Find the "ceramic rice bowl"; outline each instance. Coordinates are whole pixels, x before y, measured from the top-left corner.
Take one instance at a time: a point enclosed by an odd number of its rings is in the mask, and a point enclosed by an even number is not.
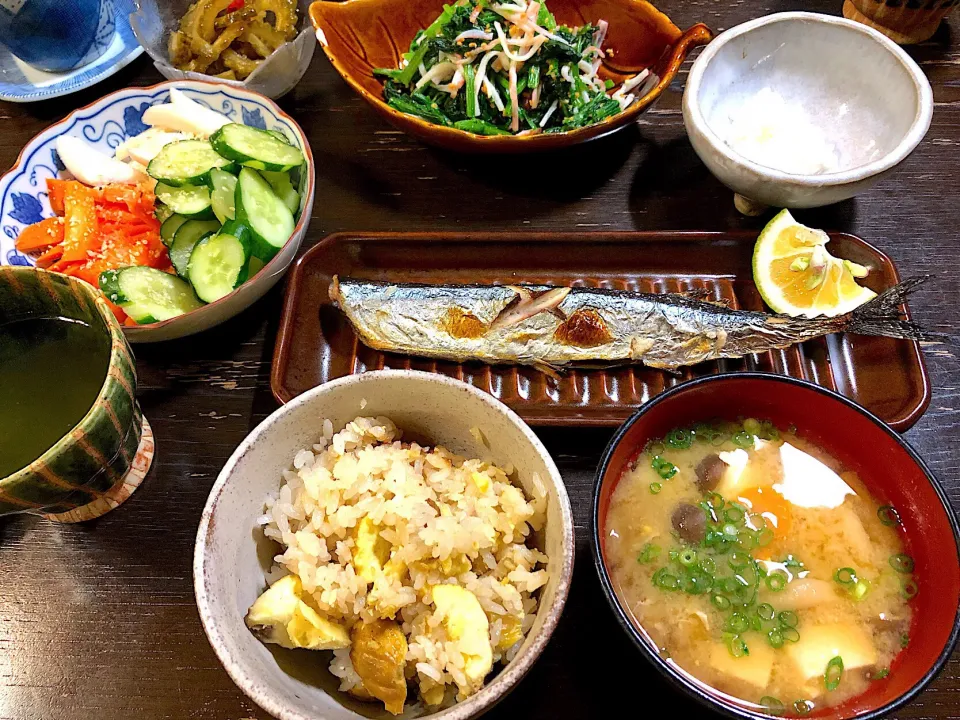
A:
[[[540,655],[557,624],[566,599],[573,570],[574,536],[571,509],[563,482],[551,457],[527,425],[514,413],[492,397],[460,381],[418,371],[384,370],[339,379],[304,393],[266,418],[241,444],[217,478],[201,518],[194,559],[194,581],[199,612],[207,637],[231,678],[257,704],[281,720],[340,720],[387,716],[381,704],[361,703],[338,691],[338,680],[328,672],[329,653],[285,649],[261,643],[243,623],[247,610],[266,587],[265,575],[280,547],[265,539],[256,525],[267,496],[278,493],[282,471],[291,467],[296,451],[312,446],[322,435],[322,419],[331,419],[335,432],[359,415],[390,417],[407,436],[442,445],[457,453],[516,467],[515,479],[533,496],[532,474],[538,474],[547,491],[547,520],[535,543],[549,556],[549,581],[541,590],[536,620],[513,660],[488,678],[486,686],[472,697],[430,717],[460,720],[471,718],[490,708],[519,682]],[[412,706],[408,703],[404,718],[426,714],[421,702]],[[485,442],[481,443],[471,429],[479,429]]]

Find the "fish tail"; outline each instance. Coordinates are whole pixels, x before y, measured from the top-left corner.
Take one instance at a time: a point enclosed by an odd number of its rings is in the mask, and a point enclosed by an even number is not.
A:
[[[944,334],[927,331],[919,325],[904,318],[901,308],[908,296],[914,292],[930,276],[921,276],[908,279],[885,291],[872,300],[851,312],[843,329],[847,332],[864,335],[880,336],[921,341],[945,342],[956,345],[957,339]]]

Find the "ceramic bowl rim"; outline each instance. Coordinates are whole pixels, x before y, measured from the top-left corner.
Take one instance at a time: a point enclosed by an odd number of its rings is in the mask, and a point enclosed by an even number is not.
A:
[[[13,274],[28,273],[65,279],[73,292],[79,292],[92,299],[98,314],[103,323],[111,344],[107,370],[97,395],[92,401],[90,407],[80,420],[54,444],[29,464],[7,476],[0,477],[0,494],[5,483],[23,480],[32,474],[40,474],[39,468],[48,467],[53,458],[78,442],[73,433],[79,428],[89,428],[93,420],[93,416],[103,402],[107,402],[107,394],[111,388],[111,378],[116,382],[116,376],[111,372],[117,364],[120,353],[127,354],[132,368],[134,365],[122,329],[102,295],[91,286],[79,279],[32,266],[0,266],[4,272]],[[100,473],[85,479],[85,483],[77,488],[81,490]],[[129,391],[136,406],[136,385]],[[75,491],[66,489],[62,492],[65,497]],[[131,424],[128,433],[135,428],[135,424]],[[26,508],[27,511],[43,508]]]
[[[10,169],[0,176],[0,188],[9,182],[8,178],[22,169],[24,158],[38,140],[56,137],[82,113],[126,93],[132,92],[149,94],[156,90],[171,87],[207,86],[220,89],[228,94],[248,95],[263,103],[293,128],[301,142],[307,168],[308,180],[304,193],[306,201],[300,216],[284,247],[305,231],[311,219],[315,185],[315,161],[309,141],[301,126],[272,99],[258,92],[212,80],[179,80],[167,80],[147,86],[131,86],[118,89],[68,113],[64,118],[47,126],[25,143]],[[147,324],[123,327],[123,332],[132,339],[184,321],[188,317],[198,317],[209,313],[208,309],[225,304],[239,293],[246,283],[222,298],[179,316],[165,320]],[[249,281],[255,283],[270,277],[279,270],[280,251]]]
[[[770,14],[733,27],[725,31],[706,47],[694,63],[689,73],[682,103],[685,117],[710,145],[712,149],[729,162],[747,169],[764,180],[777,181],[795,186],[815,188],[846,185],[877,175],[898,165],[919,145],[931,126],[933,111],[933,97],[931,85],[916,62],[898,45],[876,30],[853,20],[817,13],[797,11]],[[701,111],[699,97],[704,73],[712,60],[728,42],[766,26],[779,23],[793,23],[802,25],[807,22],[840,27],[849,32],[857,32],[873,40],[897,59],[913,82],[917,106],[914,120],[897,145],[879,159],[843,171],[816,175],[789,173],[751,161],[728,146],[711,127]]]
[[[520,432],[546,465],[549,476],[542,481],[553,486],[559,506],[562,557],[550,560],[560,568],[555,596],[552,606],[538,608],[538,613],[546,613],[543,626],[537,636],[477,694],[442,711],[423,716],[439,720],[466,720],[486,712],[514,688],[538,660],[558,624],[568,597],[573,574],[575,554],[575,532],[571,504],[561,475],[547,449],[525,421],[493,396],[462,381],[423,371],[384,369],[336,379],[305,392],[275,410],[249,433],[226,462],[210,491],[198,527],[192,568],[196,603],[205,634],[216,655],[233,682],[262,708],[281,720],[317,720],[290,708],[245,671],[242,663],[226,650],[207,590],[207,547],[218,502],[238,463],[259,438],[269,433],[282,416],[339,387],[364,383],[375,383],[384,377],[413,378],[466,391],[508,419]]]
[[[669,664],[658,654],[654,652],[622,608],[603,558],[600,541],[600,497],[604,477],[610,465],[613,454],[632,426],[655,407],[701,385],[739,380],[759,380],[796,386],[818,393],[842,404],[868,419],[906,452],[921,471],[936,494],[953,536],[956,550],[960,557],[960,524],[939,481],[914,449],[904,438],[871,412],[838,393],[805,380],[769,373],[745,371],[706,376],[682,383],[659,395],[643,405],[618,429],[604,450],[595,477],[592,500],[590,540],[594,564],[605,596],[619,624],[647,660],[673,685],[705,707],[737,720],[769,720],[769,716],[722,703],[712,694]],[[914,686],[884,705],[856,716],[858,720],[876,720],[908,704],[941,672],[949,660],[960,635],[960,606],[953,619],[951,632],[937,659]]]

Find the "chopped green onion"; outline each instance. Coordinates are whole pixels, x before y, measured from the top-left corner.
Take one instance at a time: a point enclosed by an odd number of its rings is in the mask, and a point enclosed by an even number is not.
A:
[[[909,600],[914,598],[919,593],[919,587],[916,581],[911,578],[907,578],[901,584],[901,593],[903,597]]]
[[[777,716],[784,714],[785,710],[784,704],[777,698],[770,696],[765,696],[760,699],[760,705],[766,714]]]
[[[650,441],[645,448],[645,452],[650,455],[654,456],[658,456],[665,451],[665,447],[662,442],[658,441]]]
[[[784,637],[780,629],[771,629],[767,636],[768,643],[772,648],[778,649],[784,645]]]
[[[749,619],[739,612],[734,612],[727,621],[726,627],[731,632],[738,634],[742,633],[748,630],[750,626]]]
[[[762,622],[761,618],[757,615],[752,615],[750,619],[750,624],[752,629],[758,632],[762,630]]]
[[[910,641],[910,637],[908,633],[902,633],[900,640],[901,647],[904,648],[908,647]]]
[[[678,468],[670,462],[657,455],[651,460],[651,466],[658,474],[662,478],[666,480],[672,478],[678,472]]]
[[[844,670],[843,659],[839,656],[835,656],[828,662],[824,676],[824,680],[826,689],[831,692],[837,689],[841,681]]]
[[[786,573],[780,570],[776,570],[768,575],[765,579],[765,582],[768,589],[773,592],[780,592],[786,587],[788,580]]]
[[[651,543],[646,543],[637,557],[637,561],[642,564],[647,564],[658,558],[661,552],[661,546]]]
[[[759,542],[758,538],[759,534],[752,530],[748,529],[744,529],[738,536],[737,544],[740,549],[749,553],[758,546]]]
[[[604,86],[606,90],[611,90],[615,85],[615,83],[610,79],[606,79],[604,83]]]
[[[872,674],[869,679],[876,681],[884,679],[889,676],[890,672],[889,668],[884,668]]]
[[[809,700],[801,699],[794,702],[793,707],[796,714],[803,716],[809,714],[815,707],[813,702]]]
[[[738,635],[727,636],[727,644],[728,650],[733,657],[737,658],[749,655],[749,649],[744,640]]]
[[[679,578],[676,576],[669,573],[666,568],[662,568],[653,575],[653,583],[662,589],[671,591],[679,589]]]
[[[678,562],[685,567],[691,567],[696,565],[698,557],[696,550],[692,548],[686,548],[680,552],[678,556]]]
[[[780,431],[771,421],[763,421],[760,433],[758,433],[762,440],[778,440],[780,437]]]
[[[682,581],[682,588],[687,594],[696,595],[704,594],[710,591],[713,585],[713,577],[702,573],[694,573],[685,576]]]
[[[727,594],[732,594],[736,592],[738,585],[735,579],[731,577],[726,577],[717,583],[717,587]]]
[[[755,441],[754,436],[744,431],[739,431],[733,435],[732,440],[735,445],[741,448],[750,448],[754,447]]]
[[[757,543],[759,547],[766,547],[774,540],[775,536],[772,530],[768,528],[764,528],[757,534]]]
[[[654,482],[650,484],[649,489],[651,494],[657,494],[661,492],[662,488],[662,484],[658,482]]]
[[[796,613],[789,610],[779,612],[777,617],[779,622],[782,627],[793,628],[797,626],[799,619]]]
[[[756,611],[758,616],[762,619],[768,621],[773,620],[776,614],[773,606],[768,603],[763,603],[757,607]]]
[[[704,573],[709,575],[713,575],[716,571],[716,562],[712,558],[708,557],[704,557],[700,559],[699,566],[700,570]]]
[[[739,533],[738,527],[732,523],[728,522],[722,526],[722,531],[726,539],[736,540]]]
[[[714,509],[718,511],[723,508],[725,502],[724,498],[720,494],[710,491],[712,492],[707,493],[705,497],[707,503]]]
[[[731,568],[735,570],[741,569],[747,567],[751,560],[751,557],[746,553],[738,551],[734,551],[729,558],[728,562]]]
[[[799,631],[795,628],[791,627],[783,627],[779,629],[784,640],[795,643],[800,640],[800,635]]]
[[[858,579],[853,588],[851,594],[856,601],[859,601],[863,599],[869,591],[871,587],[869,581],[862,579]]]
[[[746,512],[744,507],[738,503],[732,502],[727,506],[727,508],[724,512],[724,518],[729,523],[738,523],[744,520]]]
[[[719,594],[714,594],[711,598],[711,603],[718,609],[722,611],[730,608],[731,602],[728,598],[723,595]]]
[[[791,554],[781,561],[781,564],[788,568],[795,568],[799,570],[804,570],[805,568],[804,563]]]
[[[845,567],[837,570],[834,575],[835,582],[845,585],[854,585],[858,580],[855,569],[849,567]]]
[[[669,432],[664,439],[665,444],[671,448],[680,449],[686,449],[691,447],[694,439],[694,433],[687,429],[676,429]]]
[[[889,558],[889,563],[893,569],[899,573],[906,574],[913,573],[915,565],[913,558],[908,555],[904,554],[897,554]]]
[[[890,526],[902,525],[902,521],[897,510],[891,505],[885,505],[878,508],[877,515],[883,525]]]
[[[748,418],[743,421],[743,427],[744,431],[751,435],[759,435],[761,428],[761,424],[759,420],[752,418]]]

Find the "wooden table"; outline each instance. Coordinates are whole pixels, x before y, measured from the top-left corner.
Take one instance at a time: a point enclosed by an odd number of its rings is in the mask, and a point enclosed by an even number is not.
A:
[[[267,717],[231,683],[205,639],[195,607],[191,568],[196,527],[209,490],[226,459],[248,432],[276,407],[269,388],[269,373],[283,292],[280,288],[227,324],[201,335],[156,346],[137,346],[141,403],[155,430],[158,454],[151,474],[127,505],[96,522],[69,527],[26,516],[0,520],[0,720],[238,719]],[[317,160],[317,199],[304,250],[333,231],[466,229],[621,230],[758,228],[762,221],[738,217],[731,197],[698,160],[685,137],[680,108],[683,76],[637,127],[568,154],[539,157],[536,185],[504,177],[503,164],[428,149],[382,123],[344,84],[319,52],[307,76],[281,104],[306,129]],[[705,712],[664,683],[619,630],[601,592],[591,560],[588,537],[592,475],[610,431],[571,429],[539,432],[561,468],[578,523],[577,568],[565,615],[540,661],[512,695],[488,715],[492,718],[618,717],[627,698],[636,711],[667,708],[678,717],[705,716]],[[936,109],[931,130],[919,149],[890,177],[857,199],[797,216],[806,224],[858,234],[892,255],[903,275],[931,274],[930,288],[911,302],[918,321],[958,335],[960,227],[960,44],[944,26],[933,41],[910,50],[933,82]],[[930,409],[908,436],[946,487],[956,508],[960,508],[960,379],[954,350],[936,349],[926,353],[934,392]],[[151,84],[161,79],[145,56],[100,86],[68,98],[30,105],[0,105],[0,169],[10,167],[24,142],[69,111],[124,86]],[[839,13],[840,0],[721,2],[714,0],[663,0],[658,4],[681,28],[702,20],[717,32],[768,12],[800,9]],[[938,680],[898,717],[960,718],[960,656],[955,656]]]

